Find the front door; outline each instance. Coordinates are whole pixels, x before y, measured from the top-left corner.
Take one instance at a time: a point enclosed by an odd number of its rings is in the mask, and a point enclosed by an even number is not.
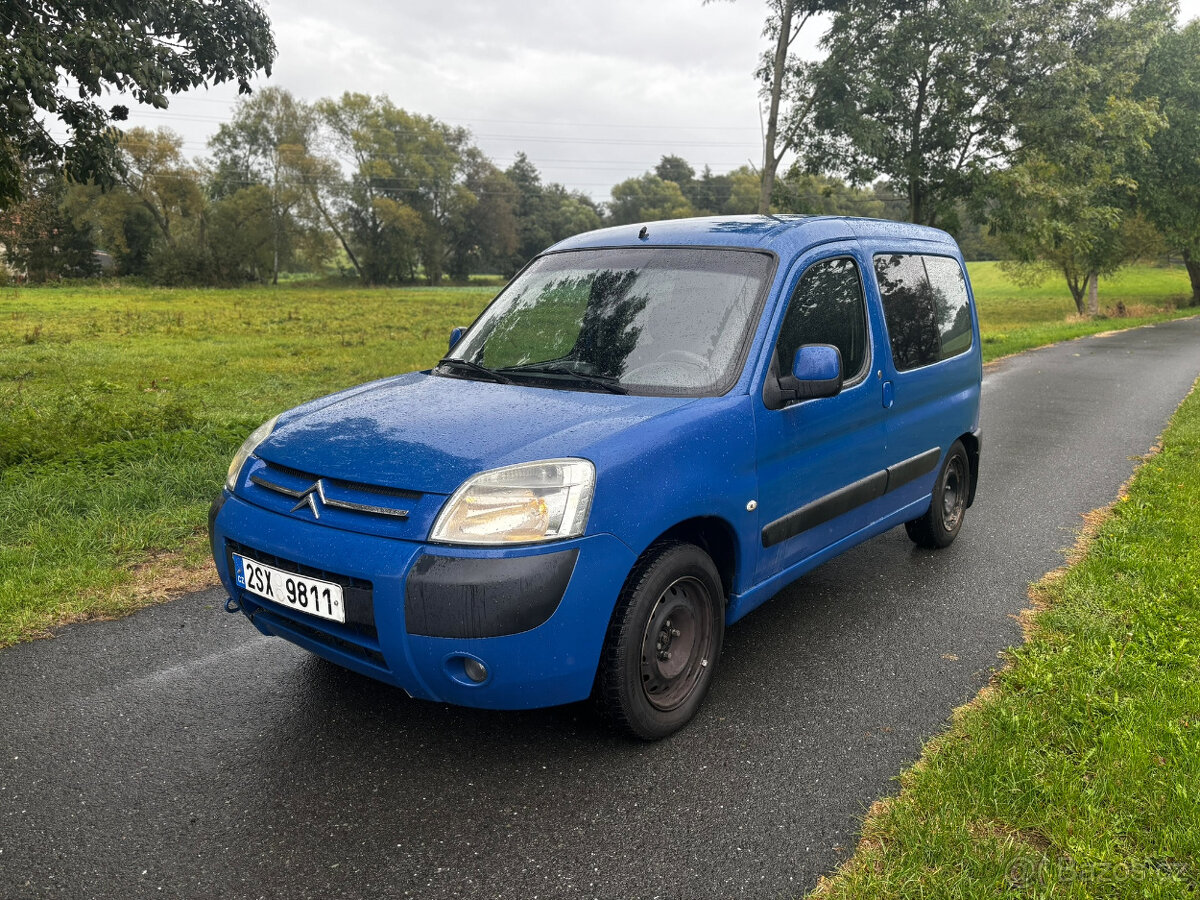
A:
[[[884,478],[884,424],[880,382],[873,365],[873,350],[881,341],[868,315],[863,287],[864,267],[849,248],[828,247],[799,263],[775,344],[769,379],[781,372],[790,373],[795,350],[803,344],[822,343],[837,346],[842,355],[844,387],[837,396],[796,402],[774,410],[760,397],[755,402],[761,534],[757,581],[762,581],[835,544],[877,519]]]

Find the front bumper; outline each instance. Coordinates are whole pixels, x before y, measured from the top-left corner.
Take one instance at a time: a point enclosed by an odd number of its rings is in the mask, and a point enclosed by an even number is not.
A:
[[[555,705],[584,699],[590,694],[605,634],[617,596],[636,558],[629,547],[611,535],[603,534],[538,546],[481,549],[441,546],[345,531],[270,512],[226,493],[213,507],[210,523],[214,559],[224,587],[261,632],[282,637],[344,667],[397,686],[418,698],[493,709],[520,709]],[[297,566],[307,574],[342,582],[347,600],[347,624],[326,621],[256,597],[235,585],[229,568],[232,549],[272,565]],[[468,676],[465,665],[471,659],[483,664],[488,676],[478,684]]]

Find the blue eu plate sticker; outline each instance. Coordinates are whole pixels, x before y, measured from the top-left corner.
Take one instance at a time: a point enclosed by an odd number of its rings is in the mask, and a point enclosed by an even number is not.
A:
[[[235,581],[238,586],[244,588],[246,587],[245,580],[245,574],[243,566],[243,561],[241,557],[234,555],[235,573]]]

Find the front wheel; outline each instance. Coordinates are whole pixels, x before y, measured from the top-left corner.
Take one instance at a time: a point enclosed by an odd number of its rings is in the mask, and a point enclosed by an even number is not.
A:
[[[676,731],[692,718],[710,686],[723,641],[724,603],[720,577],[710,557],[699,548],[687,543],[670,543],[653,547],[639,560],[622,591],[607,634],[597,677],[596,698],[604,715],[618,729],[644,740],[658,740]]]
[[[970,492],[970,467],[968,457],[961,441],[956,440],[951,447],[935,482],[929,510],[921,517],[904,524],[911,540],[919,546],[932,549],[947,548],[955,539],[962,525]]]

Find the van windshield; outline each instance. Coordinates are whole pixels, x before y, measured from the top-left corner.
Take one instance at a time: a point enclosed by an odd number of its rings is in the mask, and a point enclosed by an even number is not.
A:
[[[479,365],[512,381],[568,389],[659,395],[708,396],[725,393],[736,381],[774,265],[774,257],[763,252],[732,249],[635,247],[553,253],[534,261],[484,312],[436,372],[469,378]]]

